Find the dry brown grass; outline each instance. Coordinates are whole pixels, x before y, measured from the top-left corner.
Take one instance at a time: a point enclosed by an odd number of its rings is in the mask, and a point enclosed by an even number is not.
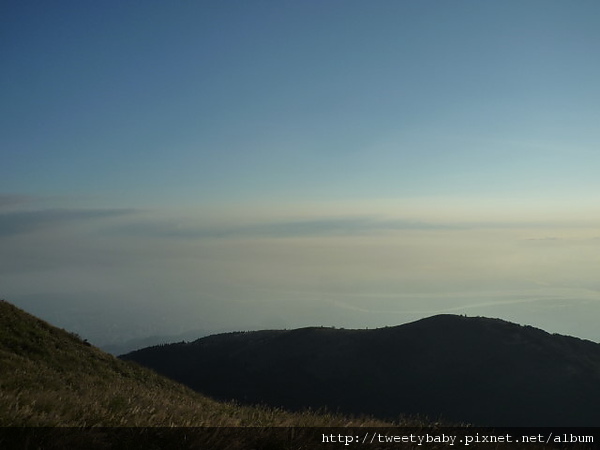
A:
[[[0,426],[119,427],[123,426],[180,427],[215,426],[219,427],[270,426],[345,426],[349,424],[365,426],[381,426],[387,423],[373,419],[354,419],[327,413],[292,413],[272,408],[250,407],[215,401],[133,363],[122,361],[89,345],[71,333],[56,328],[20,310],[7,302],[0,301]]]

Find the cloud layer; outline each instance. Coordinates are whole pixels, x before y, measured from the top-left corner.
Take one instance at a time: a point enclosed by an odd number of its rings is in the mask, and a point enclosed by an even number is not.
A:
[[[0,296],[46,314],[100,343],[152,334],[174,334],[191,329],[244,329],[322,325],[354,327],[391,325],[442,312],[501,316],[509,319],[594,338],[597,327],[586,324],[600,305],[600,284],[597,280],[597,256],[600,246],[596,228],[560,225],[540,227],[530,223],[473,223],[461,225],[368,215],[317,215],[285,220],[275,214],[237,220],[209,218],[200,213],[117,209],[43,209],[0,213]]]
[[[0,239],[7,236],[29,233],[43,230],[55,227],[67,227],[73,224],[79,224],[105,218],[120,217],[131,213],[131,210],[117,209],[49,209],[45,210],[23,211],[0,212]]]

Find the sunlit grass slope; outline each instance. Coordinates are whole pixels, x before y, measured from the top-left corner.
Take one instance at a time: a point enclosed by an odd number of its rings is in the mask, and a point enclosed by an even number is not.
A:
[[[356,420],[325,414],[302,413],[294,414],[276,409],[237,406],[231,403],[219,403],[134,363],[122,361],[88,344],[75,335],[52,326],[5,301],[0,301],[0,426],[68,426],[72,427],[111,426],[342,426],[350,425],[369,426],[386,425],[380,421],[366,419]]]

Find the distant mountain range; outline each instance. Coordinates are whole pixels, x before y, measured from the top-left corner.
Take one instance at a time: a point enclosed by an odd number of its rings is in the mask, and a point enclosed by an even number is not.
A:
[[[310,328],[231,333],[209,336],[194,341],[150,347],[124,355],[123,359],[135,361],[213,398],[299,410],[309,408],[359,415],[363,414],[393,420],[402,415],[421,415],[429,419],[488,426],[597,426],[600,422],[600,344],[575,338],[553,334],[528,326],[522,326],[497,319],[448,315],[439,315],[404,325],[368,330]]]
[[[138,349],[154,346],[167,343],[187,341],[210,335],[216,334],[220,331],[210,331],[197,329],[175,335],[157,335],[126,340],[121,342],[109,343],[98,345],[99,348],[106,352],[116,356],[131,352]]]

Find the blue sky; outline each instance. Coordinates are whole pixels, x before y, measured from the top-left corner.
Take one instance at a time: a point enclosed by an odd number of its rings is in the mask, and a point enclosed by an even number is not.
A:
[[[480,312],[600,340],[586,320],[598,313],[597,258],[599,211],[600,60],[599,6],[597,2],[522,1],[331,1],[80,2],[7,1],[1,6],[0,63],[0,250],[2,298],[30,306],[101,341],[111,334],[89,325],[93,311],[114,300],[112,321],[148,304],[153,312],[133,335],[195,327],[207,328],[320,325],[359,326],[390,325],[444,310]],[[553,302],[570,305],[567,317]],[[485,260],[496,268],[482,274]],[[156,322],[170,313],[169,325]],[[233,314],[247,307],[253,314]],[[344,297],[355,302],[342,307]]]

